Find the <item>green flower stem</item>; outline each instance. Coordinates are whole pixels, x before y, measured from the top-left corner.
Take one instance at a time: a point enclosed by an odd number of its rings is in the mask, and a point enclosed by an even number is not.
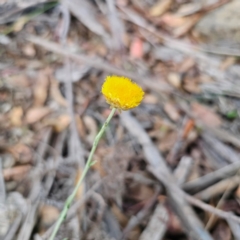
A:
[[[66,217],[68,210],[74,199],[78,191],[78,190],[82,183],[88,171],[94,163],[92,160],[94,153],[101,138],[108,125],[116,110],[116,108],[113,108],[107,119],[99,132],[95,138],[92,148],[85,166],[80,178],[77,183],[73,191],[69,197],[67,199],[64,205],[64,207],[59,217],[49,240],[54,240],[55,237],[62,223]]]

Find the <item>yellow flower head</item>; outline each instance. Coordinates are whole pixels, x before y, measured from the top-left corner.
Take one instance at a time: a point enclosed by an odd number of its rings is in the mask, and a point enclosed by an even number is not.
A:
[[[104,95],[107,102],[109,104],[113,107],[122,110],[129,110],[129,109],[137,107],[141,102],[143,98],[144,94],[144,93],[141,87],[134,82],[132,81],[128,78],[121,76],[108,76],[102,86],[102,94]]]

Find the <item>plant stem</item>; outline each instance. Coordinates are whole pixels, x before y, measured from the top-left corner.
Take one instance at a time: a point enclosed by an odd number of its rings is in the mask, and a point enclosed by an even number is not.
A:
[[[95,138],[94,141],[92,148],[87,161],[80,178],[79,179],[73,191],[69,197],[67,199],[64,205],[64,207],[59,217],[52,233],[49,239],[50,240],[54,240],[55,237],[59,229],[67,214],[67,212],[75,197],[78,191],[78,190],[82,183],[88,171],[94,163],[92,160],[94,153],[101,138],[108,125],[116,110],[116,108],[113,108],[107,119],[103,125],[101,129]]]

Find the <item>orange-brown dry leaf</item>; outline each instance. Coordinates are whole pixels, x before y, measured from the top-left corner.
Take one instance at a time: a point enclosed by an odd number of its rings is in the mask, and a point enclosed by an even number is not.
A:
[[[48,75],[47,75],[46,71],[40,71],[38,74],[37,80],[35,85],[34,86],[33,92],[34,98],[34,105],[37,106],[43,106],[47,98],[49,83]]]
[[[159,0],[150,10],[149,15],[150,13],[150,16],[154,17],[158,17],[160,16],[169,10],[171,6],[173,1],[171,0]]]
[[[189,79],[185,79],[184,82],[183,88],[188,92],[195,94],[197,94],[201,92],[201,90],[199,86],[198,79],[190,78]]]
[[[51,112],[51,109],[47,107],[32,107],[34,108],[30,108],[27,112],[25,118],[26,123],[28,124],[32,124],[37,122],[43,118]]]
[[[171,120],[175,121],[175,122],[179,120],[180,119],[180,115],[178,111],[175,106],[171,103],[170,104],[169,102],[164,105],[164,110]]]
[[[200,14],[196,14],[196,15],[188,17],[188,21],[187,21],[182,25],[175,29],[174,28],[173,35],[176,37],[181,37],[188,33],[195,25],[198,22],[202,15]]]
[[[154,190],[148,186],[146,185],[140,185],[139,189],[138,194],[137,194],[135,199],[136,199],[140,201],[142,201],[150,199],[154,194]]]
[[[36,55],[36,51],[33,44],[29,43],[26,44],[26,45],[22,47],[22,50],[23,54],[27,56],[28,57],[34,57]]]
[[[84,184],[80,184],[82,185],[79,187],[75,198],[78,199],[82,198],[84,191]],[[81,177],[83,170],[79,168],[77,171],[77,175],[75,181],[75,186],[76,186],[78,182]]]
[[[129,197],[132,199],[139,201],[145,201],[150,199],[154,194],[154,190],[150,187],[146,185],[134,184],[136,185],[132,186],[129,187],[128,196]]]
[[[11,153],[18,163],[24,164],[29,163],[33,160],[33,153],[30,147],[24,144],[20,143],[14,145],[7,149],[9,153],[10,152]]]
[[[105,159],[103,158],[109,154],[109,149],[105,148],[97,148],[94,158],[94,159],[96,162],[92,167],[93,169],[99,173],[101,177],[103,177],[107,175],[107,172],[105,168],[104,161]]]
[[[92,145],[96,136],[98,132],[98,127],[96,122],[91,116],[85,115],[82,119],[88,133],[86,137],[87,142]]]
[[[136,225],[138,226],[135,227],[129,232],[128,237],[129,240],[136,240],[140,238],[140,235],[142,231],[140,227],[141,226]]]
[[[81,138],[85,139],[86,135],[86,131],[82,120],[79,116],[80,115],[77,115],[75,116],[77,128],[79,134]]]
[[[18,166],[7,169],[4,169],[3,172],[3,176],[5,181],[11,180],[15,180],[17,181],[23,179],[28,172],[29,172],[32,167],[32,166],[28,164],[26,165]]]
[[[181,86],[181,78],[179,74],[175,73],[170,73],[167,78],[168,82],[174,87],[176,88],[180,88]]]
[[[176,14],[180,16],[186,16],[191,15],[199,11],[200,9],[201,11],[202,5],[197,2],[193,3],[181,4],[181,5],[178,10]]]
[[[54,130],[54,131],[59,133],[66,129],[69,125],[71,121],[71,119],[69,115],[68,114],[64,114],[62,115],[61,115],[57,117],[50,119],[46,119],[46,121],[44,121],[44,124],[48,126],[52,126]]]
[[[112,212],[118,221],[120,225],[122,228],[126,227],[126,226],[128,222],[128,218],[120,209],[116,204],[112,204],[111,209]]]
[[[54,206],[50,205],[44,205],[40,207],[38,215],[39,215],[39,220],[38,227],[39,227],[38,231],[40,235],[44,234],[49,227],[50,226],[57,220],[60,213],[58,209]]]
[[[67,105],[67,102],[65,98],[62,95],[59,88],[59,82],[57,81],[53,78],[51,78],[51,86],[50,93],[52,98],[60,105],[64,107],[68,106]]]
[[[227,70],[229,67],[236,63],[237,59],[236,57],[228,57],[221,63],[220,68],[220,70],[223,71]]]
[[[161,21],[166,25],[169,27],[175,28],[173,27],[179,27],[186,23],[188,20],[188,19],[184,17],[180,17],[176,15],[168,13],[164,14],[161,18]]]
[[[12,125],[18,127],[22,125],[23,110],[21,106],[17,106],[19,107],[15,107],[10,111],[9,116],[10,121]]]
[[[184,127],[184,132],[183,130],[182,138],[186,139],[186,137],[187,139],[192,130],[195,124],[195,122],[191,119],[189,119],[186,123]]]
[[[192,112],[196,118],[205,124],[210,127],[219,127],[222,123],[222,122],[219,116],[211,109],[205,106],[198,103],[193,103],[192,102],[191,107]]]
[[[130,50],[130,56],[134,59],[141,59],[143,56],[143,41],[139,38],[134,38],[132,42],[131,41]]]
[[[151,94],[145,94],[144,99],[143,97],[143,102],[147,104],[157,104],[159,102],[157,97],[155,95]]]

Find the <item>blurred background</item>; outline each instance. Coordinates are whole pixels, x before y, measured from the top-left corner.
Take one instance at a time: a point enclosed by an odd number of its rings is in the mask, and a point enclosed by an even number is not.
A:
[[[240,121],[239,117],[240,97],[240,70],[239,66],[240,46],[240,0],[67,0],[57,1],[35,0],[0,0],[0,235],[1,240],[47,240],[66,200],[78,181],[96,135],[110,112],[110,108],[101,93],[101,86],[106,76],[115,75],[128,77],[137,82],[145,90],[145,96],[140,106],[130,111],[115,114],[94,155],[95,164],[89,172],[55,239],[118,240],[184,240],[189,239],[200,240],[240,240],[240,194],[239,179],[240,157]]]

